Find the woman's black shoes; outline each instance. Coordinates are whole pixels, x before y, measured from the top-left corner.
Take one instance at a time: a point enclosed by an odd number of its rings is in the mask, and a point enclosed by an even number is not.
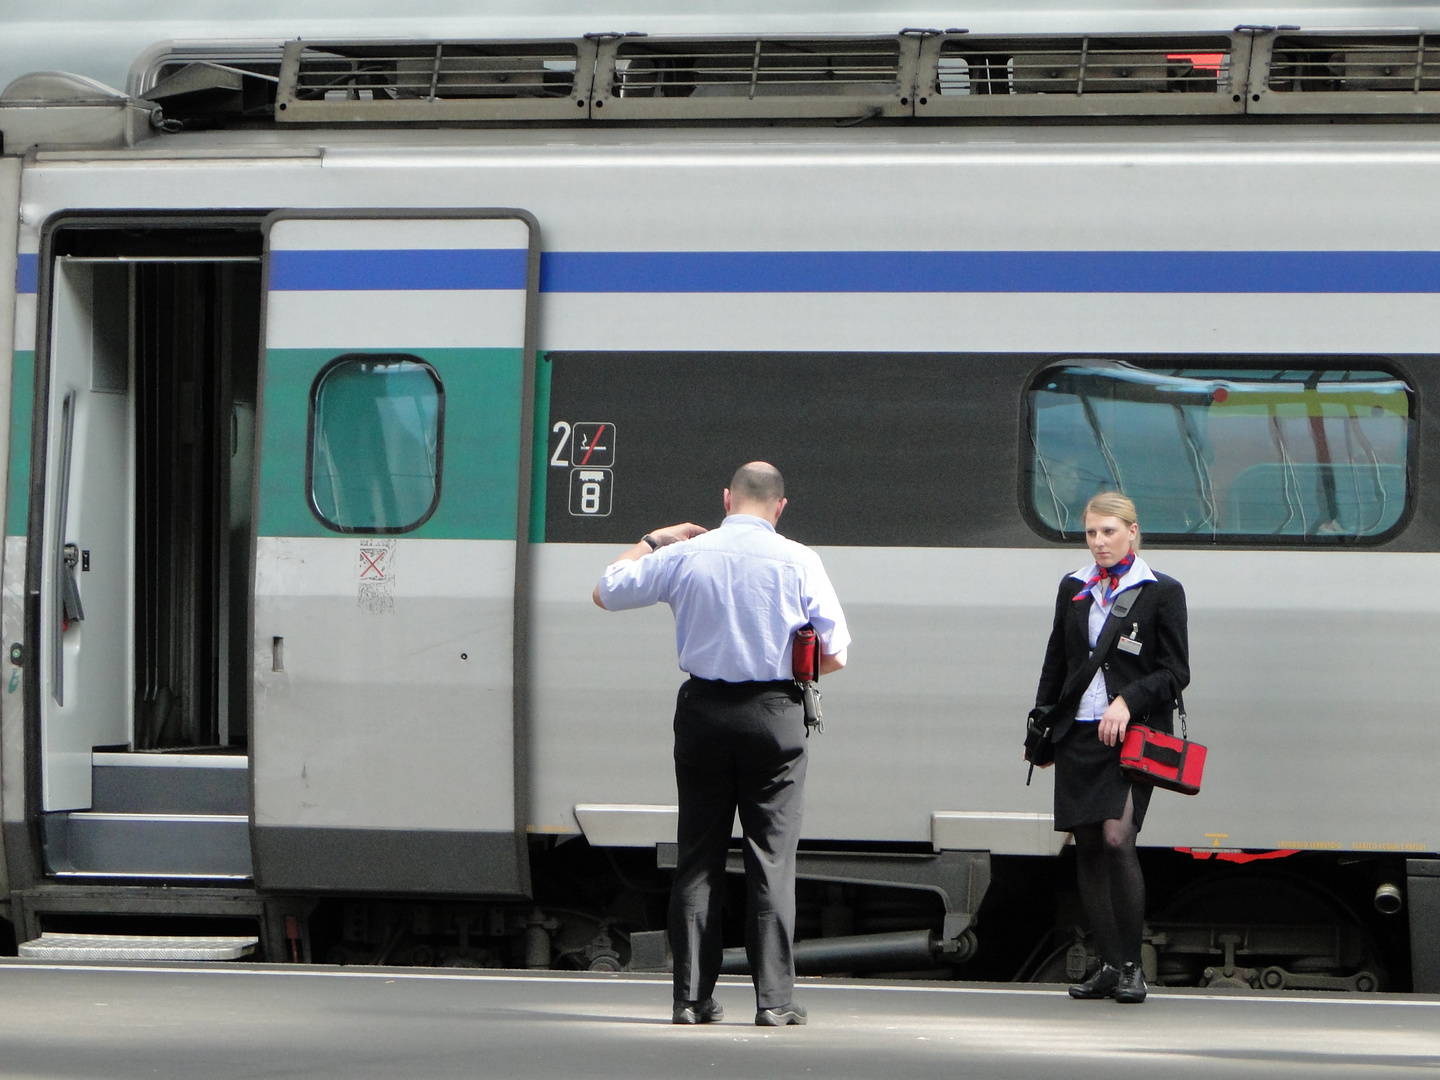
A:
[[[1071,997],[1080,1000],[1095,1000],[1112,998],[1121,982],[1122,972],[1110,964],[1103,964],[1091,977],[1081,984],[1071,986],[1068,991]]]
[[[1114,992],[1114,998],[1118,1003],[1137,1004],[1145,1001],[1147,994],[1147,987],[1141,966],[1132,962],[1126,962],[1119,974],[1119,981]]]
[[[1129,961],[1119,969],[1104,963],[1086,982],[1069,987],[1070,997],[1081,1000],[1094,1000],[1112,998],[1119,1003],[1136,1004],[1143,1002],[1147,995],[1147,987],[1141,965]]]

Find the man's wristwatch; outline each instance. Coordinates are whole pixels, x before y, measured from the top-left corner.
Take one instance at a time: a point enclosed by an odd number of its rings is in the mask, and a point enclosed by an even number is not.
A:
[[[652,551],[658,550],[659,544],[650,534],[646,534],[640,539],[650,547]]]

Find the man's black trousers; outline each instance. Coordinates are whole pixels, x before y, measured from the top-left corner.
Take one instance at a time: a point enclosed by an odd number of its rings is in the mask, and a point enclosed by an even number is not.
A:
[[[677,1001],[702,1001],[712,995],[722,961],[722,914],[727,849],[737,808],[742,828],[747,890],[746,945],[759,1009],[790,1005],[793,995],[796,850],[800,834],[807,755],[803,712],[794,683],[721,683],[691,678],[679,691],[674,725],[676,774],[679,798],[678,863],[669,908],[669,935],[674,961],[674,996]]]

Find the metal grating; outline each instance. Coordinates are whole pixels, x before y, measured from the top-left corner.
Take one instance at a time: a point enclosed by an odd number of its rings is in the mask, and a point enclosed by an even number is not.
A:
[[[951,33],[926,40],[920,67],[929,76],[916,98],[916,116],[1061,116],[1225,114],[1242,113],[1250,43],[1245,35],[1164,35],[983,37]]]
[[[1257,39],[1247,111],[1258,114],[1391,115],[1440,115],[1440,33],[1355,31],[1343,33],[1284,33]]]
[[[1278,38],[1272,46],[1265,87],[1272,92],[1291,93],[1318,92],[1333,93],[1369,92],[1414,93],[1440,90],[1440,34],[1428,45],[1424,34],[1363,40],[1286,37]]]
[[[218,936],[210,937],[67,934],[46,932],[36,939],[18,944],[18,956],[30,959],[85,961],[110,960],[180,960],[203,961],[233,960],[251,954],[258,943],[258,937]]]
[[[603,43],[599,52],[593,117],[599,119],[733,118],[756,117],[837,118],[909,114],[916,48],[906,38],[893,36],[881,38],[783,38],[685,39],[621,38]]]
[[[661,38],[635,34],[600,34],[573,40],[471,41],[352,41],[165,45],[154,49],[132,73],[130,90],[162,105],[168,128],[268,121],[315,124],[623,120],[681,123],[732,120],[854,121],[910,118],[1022,120],[1270,115],[1440,115],[1440,32],[1373,30],[1314,32],[1241,27],[1226,33],[974,36],[963,31],[907,30],[888,36]]]
[[[276,104],[276,120],[283,122],[367,122],[585,118],[593,69],[594,45],[582,41],[319,43],[296,41],[286,45]]]

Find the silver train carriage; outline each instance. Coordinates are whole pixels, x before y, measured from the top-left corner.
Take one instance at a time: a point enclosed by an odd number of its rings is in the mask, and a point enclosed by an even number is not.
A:
[[[1026,787],[1018,749],[1060,576],[1085,562],[1078,512],[1092,492],[1120,487],[1139,502],[1150,562],[1186,583],[1192,628],[1191,732],[1211,749],[1210,777],[1198,798],[1160,797],[1141,837],[1151,890],[1146,957],[1153,981],[1179,985],[1440,990],[1440,809],[1434,799],[1440,626],[1440,434],[1430,433],[1440,374],[1440,40],[1418,32],[1247,28],[1217,33],[819,35],[166,44],[141,57],[124,92],[56,73],[16,78],[0,97],[0,280],[17,284],[0,308],[8,457],[3,579],[3,908],[23,955],[105,954],[117,934],[151,934],[161,955],[259,955],[271,960],[663,970],[663,909],[676,823],[668,721],[679,674],[666,610],[610,618],[590,604],[590,588],[611,554],[672,519],[715,523],[729,470],[751,457],[775,461],[789,478],[788,534],[820,549],[853,623],[853,663],[825,684],[828,731],[814,739],[801,866],[800,969],[995,979],[1077,977],[1089,959],[1064,836],[1051,830],[1049,775]]]

